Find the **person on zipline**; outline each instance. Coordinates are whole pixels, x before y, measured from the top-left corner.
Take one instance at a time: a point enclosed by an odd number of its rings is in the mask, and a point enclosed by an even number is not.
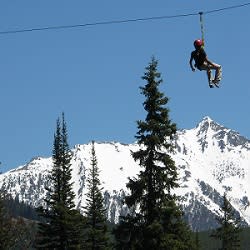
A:
[[[205,70],[207,71],[207,75],[209,84],[209,87],[212,88],[214,83],[218,88],[218,85],[216,85],[220,82],[222,73],[222,69],[221,65],[219,65],[209,60],[205,51],[202,46],[203,46],[203,41],[199,39],[198,39],[194,41],[194,45],[195,49],[196,50],[192,51],[189,63],[192,70],[193,71],[195,71],[195,67],[199,69],[200,71]],[[215,70],[215,77],[216,78],[212,79],[212,74],[211,69]],[[193,60],[195,61],[195,65],[193,67]]]

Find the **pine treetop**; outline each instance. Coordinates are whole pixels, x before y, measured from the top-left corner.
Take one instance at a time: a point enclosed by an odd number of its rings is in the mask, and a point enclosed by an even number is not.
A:
[[[141,147],[138,151],[132,153],[134,160],[138,162],[141,167],[141,170],[137,177],[130,178],[127,187],[131,192],[125,199],[126,204],[135,212],[121,218],[121,223],[116,232],[119,243],[119,247],[128,247],[127,242],[123,242],[124,235],[129,237],[132,245],[131,249],[162,249],[169,250],[178,249],[188,250],[195,249],[189,228],[182,220],[183,213],[176,204],[176,198],[173,194],[173,189],[179,186],[177,169],[174,162],[169,154],[174,148],[172,141],[176,132],[176,124],[169,119],[169,110],[166,106],[169,100],[158,88],[163,81],[161,75],[157,70],[157,62],[153,56],[142,78],[146,82],[145,86],[140,88],[142,93],[145,97],[143,104],[146,114],[146,118],[137,122],[138,131],[136,135],[136,139]]]

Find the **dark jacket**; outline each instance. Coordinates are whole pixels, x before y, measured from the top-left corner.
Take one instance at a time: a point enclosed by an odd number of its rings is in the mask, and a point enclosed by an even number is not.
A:
[[[201,66],[203,65],[207,56],[205,50],[202,48],[201,48],[194,50],[191,54],[191,56],[190,61],[194,59],[195,63],[195,67],[199,69],[200,70],[201,70],[200,67]]]

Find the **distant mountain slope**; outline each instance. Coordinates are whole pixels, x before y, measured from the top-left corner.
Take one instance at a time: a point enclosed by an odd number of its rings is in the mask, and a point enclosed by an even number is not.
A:
[[[219,212],[219,208],[222,201],[223,192],[227,192],[229,198],[237,213],[241,215],[243,219],[243,224],[250,224],[250,209],[249,205],[250,193],[250,140],[246,139],[236,132],[220,125],[208,117],[205,117],[195,128],[188,130],[182,130],[177,132],[175,139],[176,152],[170,155],[175,161],[178,168],[181,187],[175,191],[181,198],[181,203],[185,212],[185,217],[190,224],[193,230],[204,230],[217,226],[214,218]],[[98,161],[98,166],[101,170],[100,177],[104,189],[105,203],[108,210],[108,217],[111,222],[117,222],[120,214],[128,213],[127,207],[122,204],[122,199],[127,191],[126,188],[127,178],[134,176],[139,172],[140,168],[131,156],[131,151],[135,151],[139,148],[137,144],[131,144],[127,145],[116,142],[95,143],[95,148]],[[52,158],[35,158],[25,165],[0,175],[0,186],[8,191],[13,197],[32,205],[37,206],[43,203],[43,198],[47,195],[44,187],[50,185],[47,176],[52,167]],[[74,183],[74,190],[76,194],[75,203],[78,208],[84,206],[85,199],[87,170],[90,168],[91,144],[77,145],[72,149],[73,154],[72,165],[72,180]]]

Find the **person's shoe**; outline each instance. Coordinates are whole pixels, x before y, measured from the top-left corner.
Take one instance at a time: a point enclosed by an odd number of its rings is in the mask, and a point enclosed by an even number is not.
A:
[[[215,79],[211,82],[218,88],[219,88],[219,81],[220,83],[219,79]]]
[[[212,88],[214,87],[213,84],[212,80],[209,80],[208,84],[209,82],[209,87]]]
[[[220,79],[215,79],[211,81],[213,82],[211,83],[218,84],[220,81]]]

